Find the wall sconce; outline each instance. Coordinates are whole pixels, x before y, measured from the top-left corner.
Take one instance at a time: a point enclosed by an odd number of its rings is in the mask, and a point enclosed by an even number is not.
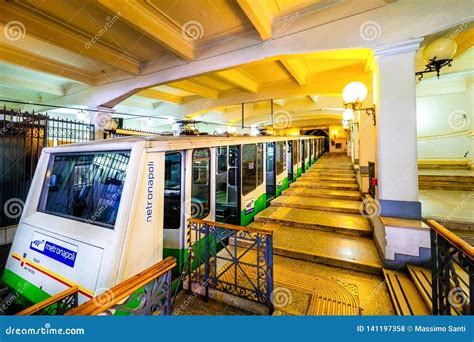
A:
[[[344,103],[344,107],[346,110],[344,113],[349,109],[353,111],[360,110],[364,110],[368,116],[372,115],[373,120],[373,124],[375,127],[376,123],[375,106],[366,108],[362,108],[362,103],[367,95],[367,87],[361,82],[351,82],[344,87],[342,94],[343,99]]]
[[[418,80],[422,79],[424,73],[436,72],[437,77],[439,80],[440,73],[440,69],[446,66],[450,67],[452,61],[457,49],[457,43],[453,40],[449,38],[438,38],[429,43],[423,50],[423,57],[426,63],[424,71],[416,72],[415,76],[419,76]]]

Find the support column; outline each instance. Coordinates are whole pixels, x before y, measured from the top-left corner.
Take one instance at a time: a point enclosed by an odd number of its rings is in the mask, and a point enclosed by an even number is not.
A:
[[[94,112],[90,112],[90,121],[95,127],[95,140],[100,140],[105,138],[104,136],[105,130],[112,128],[112,116],[115,111],[114,109],[107,107],[100,106],[95,109],[98,110]]]
[[[377,197],[381,206],[381,215],[385,216],[417,219],[421,219],[421,204],[418,200],[417,134],[416,127],[415,54],[422,39],[416,39],[375,50],[378,68],[376,104],[377,114],[377,176],[378,180]]]
[[[365,113],[365,111],[357,111],[359,119],[359,127],[358,131],[359,139],[359,165],[360,185],[362,193],[367,193],[369,190],[369,162],[375,162],[376,140],[376,126],[373,125],[373,118]],[[363,102],[363,107],[370,107],[374,106],[374,101],[373,97],[369,97]],[[377,85],[374,83],[372,88],[375,89]]]

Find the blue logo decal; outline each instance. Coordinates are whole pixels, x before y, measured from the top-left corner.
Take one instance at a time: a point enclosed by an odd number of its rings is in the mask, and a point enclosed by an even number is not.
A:
[[[70,249],[59,245],[55,243],[45,240],[33,240],[30,244],[30,249],[31,249],[64,264],[73,268],[75,263],[77,254],[77,246],[75,251]],[[70,245],[74,248],[76,246]]]

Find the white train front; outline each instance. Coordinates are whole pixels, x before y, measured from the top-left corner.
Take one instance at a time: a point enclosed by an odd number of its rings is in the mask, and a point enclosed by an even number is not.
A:
[[[155,136],[112,139],[43,149],[2,278],[3,282],[20,294],[24,305],[39,302],[72,286],[79,285],[80,303],[89,299],[170,255],[177,257],[180,272],[187,257],[185,235],[187,218],[192,217],[241,225],[248,225],[257,213],[265,208],[270,200],[277,196],[312,163],[322,154],[324,139],[320,137],[216,137],[212,136],[168,137]]]

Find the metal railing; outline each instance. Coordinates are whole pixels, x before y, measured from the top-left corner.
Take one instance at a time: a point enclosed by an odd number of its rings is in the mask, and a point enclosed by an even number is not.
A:
[[[65,315],[69,316],[76,315],[113,315],[118,312],[127,315],[171,315],[171,286],[172,270],[177,265],[174,257],[167,257],[167,258],[130,278],[120,283],[92,299],[69,311]]]
[[[450,315],[454,314],[463,315],[474,315],[474,304],[471,300],[474,296],[474,250],[472,246],[435,221],[428,219],[427,223],[431,229],[432,283],[432,311],[433,315]]]
[[[27,308],[16,314],[17,316],[40,315],[64,315],[68,311],[78,306],[78,298],[79,286],[74,286],[64,291],[57,294],[39,303]]]
[[[188,273],[189,289],[193,291],[193,283],[203,290],[205,297],[209,298],[209,289],[213,289],[255,302],[267,306],[270,314],[274,311],[272,302],[273,288],[273,232],[268,230],[246,227],[191,218],[188,222],[187,237],[188,253],[191,257],[188,263]]]

